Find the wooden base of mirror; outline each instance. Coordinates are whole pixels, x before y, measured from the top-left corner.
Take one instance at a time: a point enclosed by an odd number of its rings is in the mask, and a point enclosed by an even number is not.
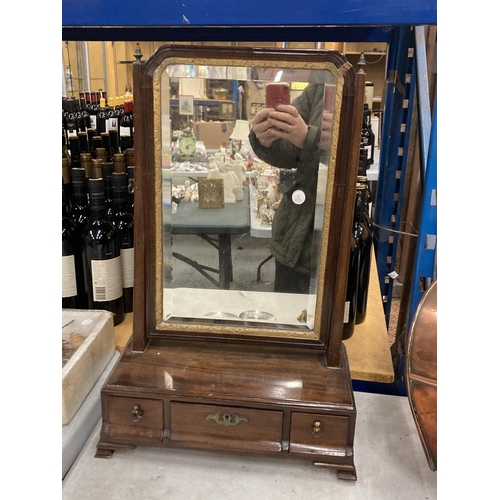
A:
[[[316,466],[334,469],[340,479],[356,480],[353,452],[356,411],[346,353],[343,347],[340,367],[327,368],[324,352],[274,346],[264,349],[260,346],[201,342],[176,342],[154,339],[144,352],[134,352],[129,344],[101,392],[103,424],[95,457],[110,458],[114,451],[131,449],[140,446],[194,449],[257,454],[282,458],[308,460]]]

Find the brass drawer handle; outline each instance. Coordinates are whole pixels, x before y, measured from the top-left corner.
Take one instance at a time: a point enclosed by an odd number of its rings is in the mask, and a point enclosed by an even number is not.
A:
[[[321,431],[322,423],[319,421],[315,421],[312,425],[313,430],[312,434],[316,437],[320,437],[321,435]]]
[[[226,413],[221,416],[220,412],[215,413],[206,415],[206,421],[214,420],[217,424],[222,425],[226,427],[238,425],[240,422],[248,422],[248,418],[244,416],[240,416],[240,415],[236,413],[232,416],[230,413]]]
[[[142,417],[144,412],[140,406],[141,405],[135,405],[132,407],[131,414],[131,418],[134,422],[138,422]]]

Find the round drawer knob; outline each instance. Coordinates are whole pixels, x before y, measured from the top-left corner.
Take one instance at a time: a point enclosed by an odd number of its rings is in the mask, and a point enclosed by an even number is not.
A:
[[[139,421],[142,417],[144,412],[140,406],[138,405],[134,405],[131,411],[131,419],[135,422]]]
[[[313,432],[312,433],[314,436],[319,437],[321,434],[322,423],[319,421],[315,421],[312,425]]]

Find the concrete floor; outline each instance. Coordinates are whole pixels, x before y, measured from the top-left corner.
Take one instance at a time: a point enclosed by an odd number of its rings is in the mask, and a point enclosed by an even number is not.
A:
[[[241,454],[229,454],[190,450],[176,450],[140,447],[132,451],[115,452],[111,459],[94,459],[100,428],[100,422],[62,483],[62,500],[178,500],[218,499],[259,500],[281,500],[285,499],[324,500],[335,498],[341,500],[359,499],[380,500],[431,500],[437,498],[437,474],[429,469],[411,413],[407,398],[356,392],[357,418],[354,452],[358,478],[356,482],[340,481],[334,472],[315,467],[308,462],[254,457]]]

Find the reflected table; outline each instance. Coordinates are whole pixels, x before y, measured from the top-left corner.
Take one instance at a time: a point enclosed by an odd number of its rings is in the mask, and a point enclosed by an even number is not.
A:
[[[226,204],[224,209],[200,209],[198,203],[190,202],[180,202],[176,213],[172,215],[172,225],[165,224],[165,229],[173,234],[193,234],[199,236],[217,249],[219,256],[219,268],[217,269],[201,264],[181,254],[173,252],[174,257],[190,265],[218,287],[222,289],[228,289],[232,278],[231,236],[237,234],[244,234],[250,232],[250,218],[248,189],[244,188],[244,200]],[[209,271],[218,275],[218,280],[208,273]]]

